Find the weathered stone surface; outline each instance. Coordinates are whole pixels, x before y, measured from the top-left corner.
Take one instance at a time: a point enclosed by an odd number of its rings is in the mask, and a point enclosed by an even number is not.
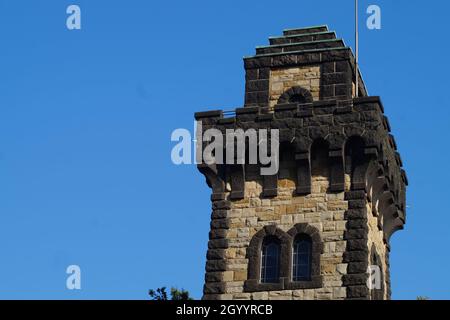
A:
[[[256,292],[252,294],[253,301],[254,300],[268,300],[268,292]]]
[[[368,277],[368,274],[366,273],[362,273],[360,274],[356,274],[344,275],[343,278],[343,283],[346,287],[347,286],[366,285]]]
[[[227,267],[226,261],[222,260],[208,260],[206,266],[206,271],[209,272],[209,271],[214,272],[221,271],[225,271]]]
[[[363,298],[368,297],[369,291],[369,290],[366,285],[361,285],[359,286],[351,286],[347,287],[347,298]]]
[[[367,261],[369,256],[367,249],[364,251],[365,250],[357,251],[348,251],[344,253],[343,257],[343,261],[346,262],[360,262]]]
[[[211,294],[209,295],[216,294],[220,294],[225,293],[225,283],[219,282],[209,282],[204,285],[204,294]]]

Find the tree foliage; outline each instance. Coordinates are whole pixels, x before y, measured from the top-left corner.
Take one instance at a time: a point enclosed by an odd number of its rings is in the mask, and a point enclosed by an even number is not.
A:
[[[180,290],[176,288],[172,287],[170,290],[170,300],[177,301],[193,300],[188,291],[183,289]],[[158,288],[154,291],[153,289],[149,290],[149,296],[150,296],[152,300],[160,301],[169,300],[168,293],[167,295],[166,287],[161,287],[163,288]]]

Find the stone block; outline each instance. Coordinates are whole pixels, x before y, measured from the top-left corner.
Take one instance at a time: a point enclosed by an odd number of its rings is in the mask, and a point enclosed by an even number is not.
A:
[[[234,280],[237,281],[243,281],[247,280],[247,271],[245,270],[243,271],[234,271]]]
[[[269,298],[268,292],[256,292],[252,294],[252,299],[255,300],[268,300]]]

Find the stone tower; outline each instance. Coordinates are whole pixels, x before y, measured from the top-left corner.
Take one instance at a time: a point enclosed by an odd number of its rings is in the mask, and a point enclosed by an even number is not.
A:
[[[285,30],[282,37],[270,37],[270,46],[257,47],[255,56],[244,58],[246,74],[245,105],[231,112],[211,111],[196,113],[195,118],[203,124],[198,135],[213,127],[224,133],[226,129],[279,129],[279,169],[277,175],[261,176],[258,164],[203,164],[197,165],[212,190],[212,211],[203,299],[389,299],[391,295],[389,269],[390,237],[394,232],[403,228],[405,221],[405,192],[407,180],[394,138],[390,133],[390,126],[379,97],[368,95],[360,74],[356,71],[352,51],[325,26]],[[355,97],[355,72],[360,76],[359,98]]]

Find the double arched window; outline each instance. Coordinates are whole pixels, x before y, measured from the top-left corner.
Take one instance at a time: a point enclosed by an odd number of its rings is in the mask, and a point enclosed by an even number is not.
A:
[[[310,237],[305,234],[300,234],[295,239],[293,243],[292,254],[292,281],[296,282],[305,281],[311,281],[312,247],[312,242]],[[261,251],[261,283],[278,283],[280,280],[280,259],[281,247],[279,241],[275,238],[270,236],[264,239]]]
[[[250,292],[272,290],[288,290],[314,288],[320,288],[322,285],[322,278],[320,275],[320,256],[323,250],[323,245],[320,238],[319,231],[315,228],[307,224],[298,224],[287,233],[279,229],[273,225],[265,227],[253,237],[247,250],[247,256],[249,260],[248,275],[248,279],[245,283],[245,291]]]

